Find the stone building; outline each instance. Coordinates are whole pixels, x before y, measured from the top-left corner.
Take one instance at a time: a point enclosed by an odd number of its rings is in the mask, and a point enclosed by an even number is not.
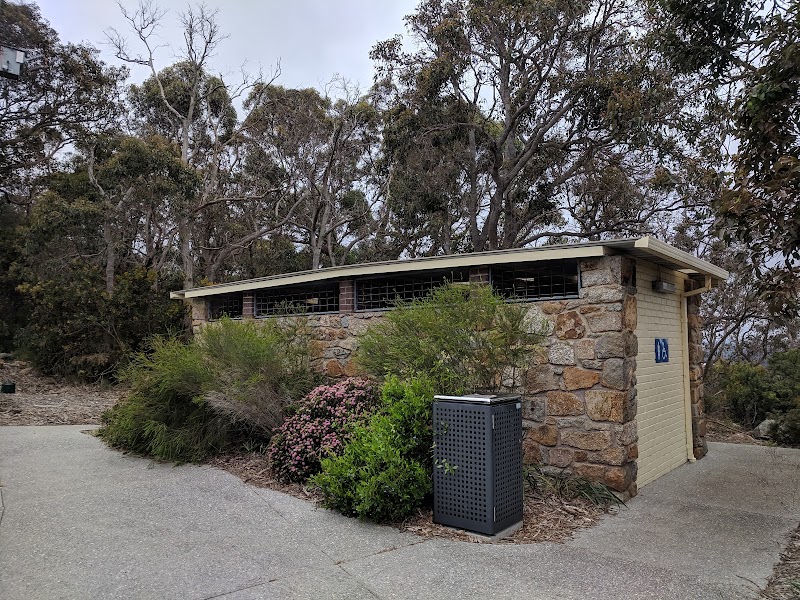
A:
[[[173,292],[172,298],[190,301],[195,328],[224,314],[243,319],[269,318],[284,311],[287,305],[302,306],[313,328],[315,363],[330,376],[354,375],[357,367],[350,359],[361,333],[390,309],[396,300],[422,296],[444,281],[485,283],[514,302],[525,302],[545,320],[549,333],[542,348],[524,375],[524,449],[526,461],[562,468],[605,483],[624,496],[634,496],[637,489],[682,464],[703,457],[706,452],[702,373],[701,323],[698,310],[701,294],[728,278],[726,271],[655,239],[627,239],[353,265],[275,276]]]

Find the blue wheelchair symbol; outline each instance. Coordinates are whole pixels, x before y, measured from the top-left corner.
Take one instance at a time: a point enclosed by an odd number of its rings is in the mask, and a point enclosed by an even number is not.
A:
[[[668,340],[664,338],[655,338],[655,363],[665,363],[669,362],[669,353]]]

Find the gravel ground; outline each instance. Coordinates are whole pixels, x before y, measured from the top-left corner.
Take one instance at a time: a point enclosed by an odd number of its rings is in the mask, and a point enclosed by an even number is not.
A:
[[[0,425],[61,425],[100,424],[100,417],[103,412],[115,404],[120,395],[120,391],[114,388],[89,385],[76,385],[40,375],[27,362],[11,360],[0,360],[0,381],[15,382],[17,392],[0,394]]]

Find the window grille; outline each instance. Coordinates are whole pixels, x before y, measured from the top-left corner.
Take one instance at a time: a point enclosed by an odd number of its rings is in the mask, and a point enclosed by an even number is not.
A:
[[[209,315],[211,320],[221,319],[224,316],[234,319],[241,318],[243,313],[243,297],[241,293],[232,293],[228,294],[211,296],[209,300]]]
[[[397,302],[409,301],[429,295],[433,289],[442,285],[447,281],[458,283],[469,283],[469,269],[438,271],[361,280],[355,281],[356,295],[356,310],[375,310],[393,308]]]
[[[261,290],[255,293],[254,310],[256,317],[263,317],[293,313],[327,313],[339,311],[339,285],[337,281],[326,285],[281,288]]]
[[[578,260],[561,260],[536,263],[523,263],[515,265],[499,266],[493,266],[491,270],[491,282],[494,290],[501,295],[510,300],[534,300],[550,298],[558,298],[577,297],[579,290]]]

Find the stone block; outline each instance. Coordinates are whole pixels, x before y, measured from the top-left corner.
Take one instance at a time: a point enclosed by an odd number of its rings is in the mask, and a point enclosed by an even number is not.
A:
[[[561,440],[563,445],[572,447],[583,450],[592,451],[603,450],[611,445],[611,431],[591,431],[587,432],[579,431],[563,431],[561,434]]]
[[[632,461],[638,459],[639,453],[638,448],[638,444],[634,443],[627,447],[627,457],[629,461]]]
[[[604,360],[581,360],[581,366],[586,369],[597,370],[602,370],[604,364]]]
[[[548,453],[548,464],[557,467],[564,468],[570,466],[573,460],[573,454],[572,450],[565,448],[551,448]]]
[[[595,358],[595,341],[591,339],[581,339],[575,342],[574,347],[575,358],[579,360],[591,360]]]
[[[590,388],[598,383],[601,377],[601,373],[595,371],[591,371],[575,367],[568,367],[564,369],[562,377],[563,377],[564,388],[569,391]]]
[[[545,410],[546,402],[544,397],[534,397],[530,398],[524,399],[522,403],[522,418],[528,420],[539,422],[543,422],[545,418]]]
[[[586,288],[596,286],[613,284],[616,283],[611,272],[608,268],[599,268],[592,270],[582,271],[580,276],[581,282],[581,287]]]
[[[603,303],[622,303],[627,293],[627,289],[620,285],[598,285],[587,290],[584,297],[588,302]]]
[[[633,385],[636,366],[636,360],[632,358],[611,358],[606,361],[602,372],[601,383],[607,387],[619,390],[627,390]]]
[[[333,377],[337,377],[341,376],[344,372],[341,364],[338,360],[330,360],[325,363],[324,370],[327,375]]]
[[[633,331],[636,329],[638,322],[638,313],[636,296],[631,295],[627,295],[623,303],[622,318],[623,326],[626,330]]]
[[[623,333],[618,331],[607,332],[597,339],[595,346],[595,351],[597,358],[603,359],[608,358],[623,358],[626,356],[625,337]]]
[[[558,428],[553,425],[540,425],[529,429],[526,438],[534,442],[547,446],[555,446],[558,442]]]
[[[523,464],[542,464],[542,459],[541,450],[538,443],[531,439],[525,436],[522,443],[523,457]]]
[[[621,331],[622,327],[622,313],[605,310],[604,311],[596,312],[585,315],[587,322],[591,330],[596,333],[601,333],[611,331]]]
[[[586,314],[603,311],[604,307],[600,305],[592,304],[588,304],[580,307],[578,311],[582,314]]]
[[[637,425],[636,421],[631,421],[624,424],[617,432],[617,444],[625,446],[632,444],[638,441]]]
[[[557,341],[550,346],[549,353],[549,363],[557,365],[575,365],[575,360],[574,351],[571,343],[562,341]]]
[[[612,489],[618,492],[625,492],[635,482],[637,471],[637,467],[635,461],[621,466],[606,467],[605,473],[603,481],[607,485]]]
[[[604,482],[606,467],[594,464],[576,464],[578,463],[572,465],[572,473],[577,476],[583,477],[589,480],[593,481]]]
[[[354,360],[350,360],[345,362],[343,368],[343,374],[349,377],[360,375],[364,375],[358,364]]]
[[[601,451],[589,454],[589,460],[592,462],[617,466],[625,464],[628,460],[628,453],[625,447],[612,446]]]
[[[598,421],[603,421],[624,422],[624,413],[627,396],[625,392],[617,391],[589,390],[585,393],[586,411],[587,415],[593,420]]]
[[[551,366],[545,364],[531,367],[526,373],[525,386],[526,391],[531,394],[535,394],[545,391],[558,389],[559,385],[558,380]]]
[[[585,326],[578,312],[573,311],[559,314],[556,318],[555,333],[558,338],[563,339],[576,339],[583,338],[586,332]]]
[[[584,414],[584,407],[583,402],[576,394],[562,391],[551,391],[547,393],[547,414],[550,416],[572,416]]]
[[[542,313],[547,314],[556,314],[560,312],[564,309],[566,303],[563,301],[550,301],[546,302],[543,302],[538,305]]]

